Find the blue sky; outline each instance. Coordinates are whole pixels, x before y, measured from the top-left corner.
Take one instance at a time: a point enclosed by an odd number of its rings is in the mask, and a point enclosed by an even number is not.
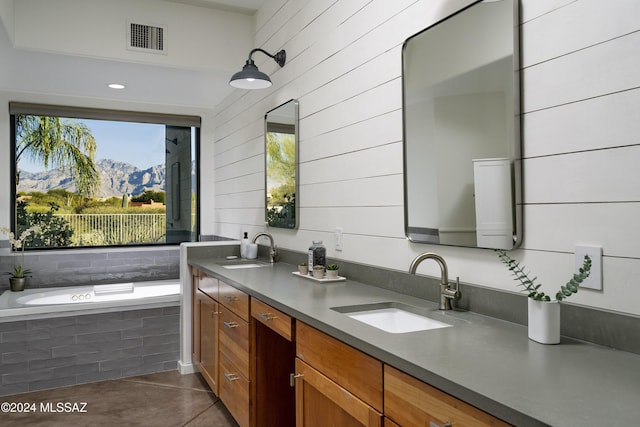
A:
[[[103,159],[110,159],[136,165],[140,170],[165,163],[165,125],[89,120],[77,120],[85,123],[91,130],[97,142],[96,160]],[[28,159],[24,158],[20,160],[19,168],[31,172],[38,172],[44,170],[41,164],[34,164]]]

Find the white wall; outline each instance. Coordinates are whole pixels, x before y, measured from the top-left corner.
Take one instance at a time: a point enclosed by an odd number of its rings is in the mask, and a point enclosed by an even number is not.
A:
[[[271,229],[279,246],[304,251],[314,238],[325,240],[329,256],[406,271],[412,258],[423,251],[439,251],[448,261],[451,275],[469,283],[515,291],[514,282],[491,250],[412,244],[403,237],[401,77],[401,45],[406,38],[470,1],[401,0],[395,1],[342,0],[327,2],[292,0],[267,0],[256,16],[255,45],[271,51],[286,48],[288,61],[282,70],[269,58],[256,56],[258,66],[273,77],[273,88],[252,92],[236,91],[215,109],[215,193],[206,193],[215,200],[215,214],[205,222],[203,233],[239,238],[243,230],[252,234],[263,229],[264,182],[263,113],[291,98],[300,100],[300,228],[296,231]],[[602,245],[604,253],[604,292],[583,291],[571,298],[571,302],[640,315],[640,289],[636,273],[640,268],[640,168],[639,114],[640,110],[640,21],[640,3],[635,0],[522,0],[522,27],[524,174],[524,243],[513,255],[523,261],[552,292],[573,272],[575,243]],[[336,252],[333,247],[333,230],[338,226],[344,229],[344,251]],[[440,275],[436,264],[422,263],[419,272],[435,276]]]

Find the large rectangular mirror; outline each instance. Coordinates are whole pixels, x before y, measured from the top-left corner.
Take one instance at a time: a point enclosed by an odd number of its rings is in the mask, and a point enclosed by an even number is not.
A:
[[[298,191],[298,101],[291,100],[269,111],[265,116],[265,158],[266,220],[269,226],[293,229],[297,228],[298,206],[296,198]]]
[[[518,0],[486,0],[476,2],[406,40],[402,52],[404,150],[405,228],[407,237],[414,242],[460,246],[511,249],[519,245],[522,238],[519,59],[518,50]]]

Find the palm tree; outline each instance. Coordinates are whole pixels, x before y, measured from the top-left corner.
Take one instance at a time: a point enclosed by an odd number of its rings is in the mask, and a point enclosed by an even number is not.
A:
[[[16,186],[20,180],[17,165],[22,156],[28,157],[33,160],[42,162],[45,168],[54,167],[62,167],[69,171],[75,183],[78,193],[89,197],[95,195],[100,187],[100,176],[94,161],[96,146],[96,141],[90,130],[85,124],[66,119],[55,117],[24,115],[17,115],[16,120]]]

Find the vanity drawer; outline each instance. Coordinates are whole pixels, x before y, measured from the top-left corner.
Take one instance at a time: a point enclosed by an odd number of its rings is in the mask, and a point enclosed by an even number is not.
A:
[[[245,377],[227,355],[221,353],[220,358],[220,393],[220,397],[229,411],[237,422],[242,427],[248,427],[250,423],[250,381]]]
[[[493,416],[396,369],[385,365],[384,370],[384,414],[402,426],[422,425],[429,422],[442,425],[448,422],[455,426],[502,426],[506,427],[510,425]]]
[[[220,307],[220,334],[219,339],[220,353],[226,355],[228,359],[233,360],[235,364],[240,370],[245,377],[249,377],[250,328],[249,323],[245,321],[228,309]]]
[[[199,272],[198,281],[198,289],[212,298],[218,300],[218,291],[219,283],[218,279],[209,276],[204,273]]]
[[[250,317],[249,304],[249,295],[222,281],[219,281],[218,294],[218,299],[220,303],[234,312],[244,320],[248,322]]]
[[[382,412],[383,368],[381,362],[354,348],[299,321],[296,324],[296,356],[301,359],[333,381],[344,388],[379,412]]]
[[[294,341],[294,319],[291,317],[268,305],[252,297],[251,302],[251,311],[252,317],[265,325],[289,341]]]

